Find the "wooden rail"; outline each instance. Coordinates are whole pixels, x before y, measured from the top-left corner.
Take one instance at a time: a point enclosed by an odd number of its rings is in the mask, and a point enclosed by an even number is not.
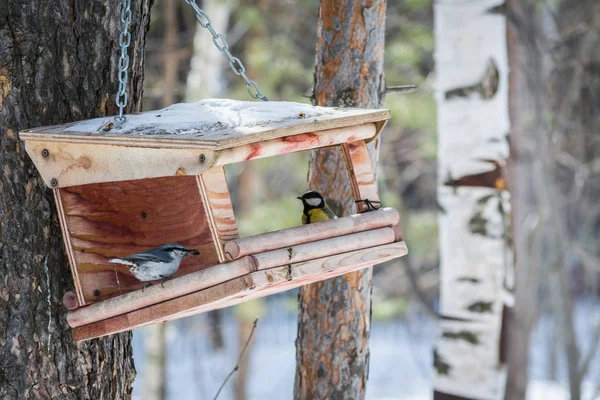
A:
[[[72,328],[124,314],[185,295],[203,290],[234,279],[248,275],[259,270],[269,270],[277,267],[286,266],[370,248],[392,243],[400,239],[397,228],[388,226],[398,221],[398,213],[392,209],[384,209],[376,211],[321,223],[303,226],[254,236],[242,241],[242,248],[253,253],[232,261],[187,274],[153,286],[131,292],[96,303],[74,309],[67,314],[67,321]],[[265,243],[264,237],[274,242],[262,247],[262,249],[278,247],[270,251],[259,251],[254,246],[258,243]],[[387,227],[376,227],[386,223]],[[326,234],[326,238],[317,240]]]
[[[227,259],[232,260],[251,254],[279,249],[324,239],[383,227],[396,225],[399,221],[399,214],[394,208],[386,208],[376,211],[354,215],[324,222],[276,231],[244,238],[239,238],[225,243],[225,255]]]

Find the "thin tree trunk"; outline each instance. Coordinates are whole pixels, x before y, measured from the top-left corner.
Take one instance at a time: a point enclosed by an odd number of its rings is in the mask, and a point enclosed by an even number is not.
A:
[[[248,382],[250,360],[250,356],[254,345],[253,341],[250,341],[243,358],[240,361],[238,365],[239,366],[237,376],[235,380],[235,400],[246,400],[247,396],[246,393]],[[238,316],[238,347],[241,352],[248,341],[254,327],[254,322],[249,320],[248,317]]]
[[[187,101],[196,101],[203,98],[211,98],[221,94],[225,83],[223,71],[229,66],[226,63],[227,58],[213,44],[212,36],[209,31],[198,24],[194,38],[194,51],[191,63],[191,68],[188,77],[186,91],[186,97]],[[216,32],[224,34],[227,40],[226,34],[233,3],[229,1],[211,0],[204,0],[202,3],[202,9],[208,14],[211,19],[211,24]]]
[[[502,320],[505,306],[511,302],[514,279],[513,255],[510,231],[510,208],[504,166],[509,154],[507,135],[509,129],[508,108],[508,71],[506,37],[506,19],[501,11],[503,0],[485,0],[474,2],[436,2],[435,7],[435,25],[438,116],[438,200],[442,210],[440,214],[441,333],[434,352],[434,399],[499,399],[503,397],[505,372],[501,359]]]
[[[180,58],[179,53],[174,50],[179,48],[178,30],[179,30],[176,12],[177,10],[177,0],[163,0],[162,9],[164,16],[164,26],[165,32],[163,44],[163,53],[164,75],[163,80],[164,88],[164,92],[162,100],[162,106],[167,107],[176,102],[176,91],[179,81],[178,77]]]
[[[368,374],[372,271],[368,269],[301,288],[299,298],[298,336],[296,341],[297,361],[294,395],[296,399],[364,399]],[[320,5],[314,96],[316,104],[323,106],[378,108],[383,104],[384,86],[383,64],[386,0],[376,0],[365,4],[357,0],[323,0]],[[355,211],[348,175],[342,153],[337,149],[319,150],[311,153],[308,182],[309,188],[320,191],[327,199],[333,210],[339,215],[347,215]],[[372,143],[370,149],[372,164],[377,162],[376,143]]]
[[[167,356],[166,327],[167,321],[144,328],[146,333],[144,344],[144,349],[147,360],[143,391],[145,400],[161,400],[166,399],[167,391]],[[164,29],[163,48],[163,95],[161,101],[161,107],[167,107],[176,102],[176,89],[178,85],[179,56],[175,51],[178,47],[178,26],[176,13],[177,9],[176,0],[164,0],[161,5],[161,11]]]
[[[167,392],[166,377],[167,373],[166,352],[166,322],[156,324],[145,328],[146,332],[144,346],[146,357],[143,391],[143,396],[144,400],[162,400],[167,398]]]
[[[31,399],[50,398],[73,399],[126,399],[131,397],[131,384],[135,376],[129,332],[76,345],[67,326],[61,301],[63,293],[73,288],[51,190],[45,187],[17,136],[20,129],[55,124],[116,113],[114,100],[118,85],[117,76],[118,44],[121,0],[99,2],[58,0],[38,2],[25,2],[18,0],[5,0],[0,3],[0,206],[0,399]],[[145,37],[149,22],[150,0],[132,0],[132,40],[130,50],[129,111],[140,110]]]
[[[509,82],[509,109],[511,124],[511,157],[509,165],[511,177],[513,234],[515,246],[516,260],[515,307],[509,311],[507,321],[507,334],[510,345],[507,349],[507,382],[505,394],[505,400],[525,400],[527,392],[530,336],[538,311],[537,302],[540,268],[543,261],[539,256],[543,239],[540,232],[540,216],[536,210],[540,209],[540,201],[535,182],[540,180],[544,171],[539,165],[537,138],[545,132],[542,111],[541,98],[542,88],[538,77],[541,72],[541,55],[536,43],[537,24],[534,4],[528,5],[521,0],[507,0],[507,24],[508,53],[510,69]]]

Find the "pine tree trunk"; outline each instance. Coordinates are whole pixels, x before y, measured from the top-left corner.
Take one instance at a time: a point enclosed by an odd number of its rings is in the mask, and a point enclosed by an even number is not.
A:
[[[61,123],[115,113],[114,99],[117,88],[118,31],[120,27],[120,1],[91,2],[86,0],[27,2],[19,0],[3,0],[0,4],[0,302],[0,399],[31,399],[50,398],[73,399],[125,399],[131,397],[131,384],[135,376],[131,346],[131,333],[125,333],[76,345],[64,317],[65,310],[61,303],[62,295],[73,288],[51,190],[45,187],[17,136],[20,129]],[[140,110],[145,35],[148,27],[151,0],[132,0],[133,21],[130,54],[129,111]]]
[[[294,393],[296,399],[364,399],[368,374],[372,271],[368,269],[303,287],[299,295],[298,335],[296,340],[297,364]],[[386,0],[376,0],[365,4],[357,0],[322,0],[320,7],[314,97],[317,105],[326,106],[375,108],[382,107],[385,87],[383,69]],[[356,211],[342,152],[336,148],[314,151],[311,155],[308,182],[309,188],[320,191],[327,199],[332,209],[339,215],[348,215]],[[371,160],[374,165],[377,160],[376,142],[370,145]]]
[[[508,73],[506,34],[506,19],[502,11],[503,0],[483,0],[457,3],[437,2],[435,6],[435,25],[438,116],[438,199],[440,206],[440,253],[441,287],[440,312],[442,316],[439,338],[434,353],[434,399],[502,399],[504,394],[505,372],[500,355],[503,312],[507,301],[511,303],[514,278],[512,245],[510,237],[510,199],[503,170],[509,154]]]

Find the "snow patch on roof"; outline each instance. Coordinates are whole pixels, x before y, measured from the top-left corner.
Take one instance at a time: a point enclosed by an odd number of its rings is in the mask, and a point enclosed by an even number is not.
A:
[[[238,101],[226,99],[210,99],[192,103],[183,103],[175,104],[160,110],[152,111],[126,116],[126,120],[121,129],[112,128],[109,132],[101,130],[113,117],[100,118],[79,122],[64,130],[67,132],[94,133],[125,135],[129,134],[143,136],[172,134],[185,136],[203,133],[211,133],[226,130],[233,130],[272,124],[290,120],[313,118],[326,115],[332,115],[341,110],[293,102],[261,101]]]

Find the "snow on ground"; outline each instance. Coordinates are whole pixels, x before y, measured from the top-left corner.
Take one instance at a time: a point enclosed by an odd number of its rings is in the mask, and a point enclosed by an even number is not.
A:
[[[405,319],[387,322],[373,321],[370,344],[371,356],[367,400],[428,400],[432,398],[431,374],[432,348],[437,332],[436,326],[431,320],[417,312],[411,312]],[[168,325],[168,399],[187,400],[212,399],[218,388],[235,364],[239,354],[236,322],[231,308],[224,311],[224,338],[226,345],[223,350],[214,350],[207,339],[208,335],[206,316],[200,315],[176,321]],[[292,400],[295,363],[296,314],[285,311],[280,294],[269,300],[266,314],[259,321],[255,336],[250,362],[250,380],[248,390],[248,400]],[[532,336],[529,400],[569,400],[565,370],[558,368],[557,377],[560,383],[549,380],[547,367],[549,362],[548,347],[553,341],[548,329],[550,322],[548,317],[542,317]],[[576,319],[576,330],[585,351],[590,342],[591,322],[600,311],[600,303],[584,300],[577,304]],[[134,399],[143,399],[144,363],[143,343],[144,328],[134,331],[134,356],[138,373],[134,386]],[[600,354],[596,354],[584,391],[583,400],[592,400],[593,381],[600,382]],[[230,381],[219,399],[224,400],[233,399],[233,381]]]

